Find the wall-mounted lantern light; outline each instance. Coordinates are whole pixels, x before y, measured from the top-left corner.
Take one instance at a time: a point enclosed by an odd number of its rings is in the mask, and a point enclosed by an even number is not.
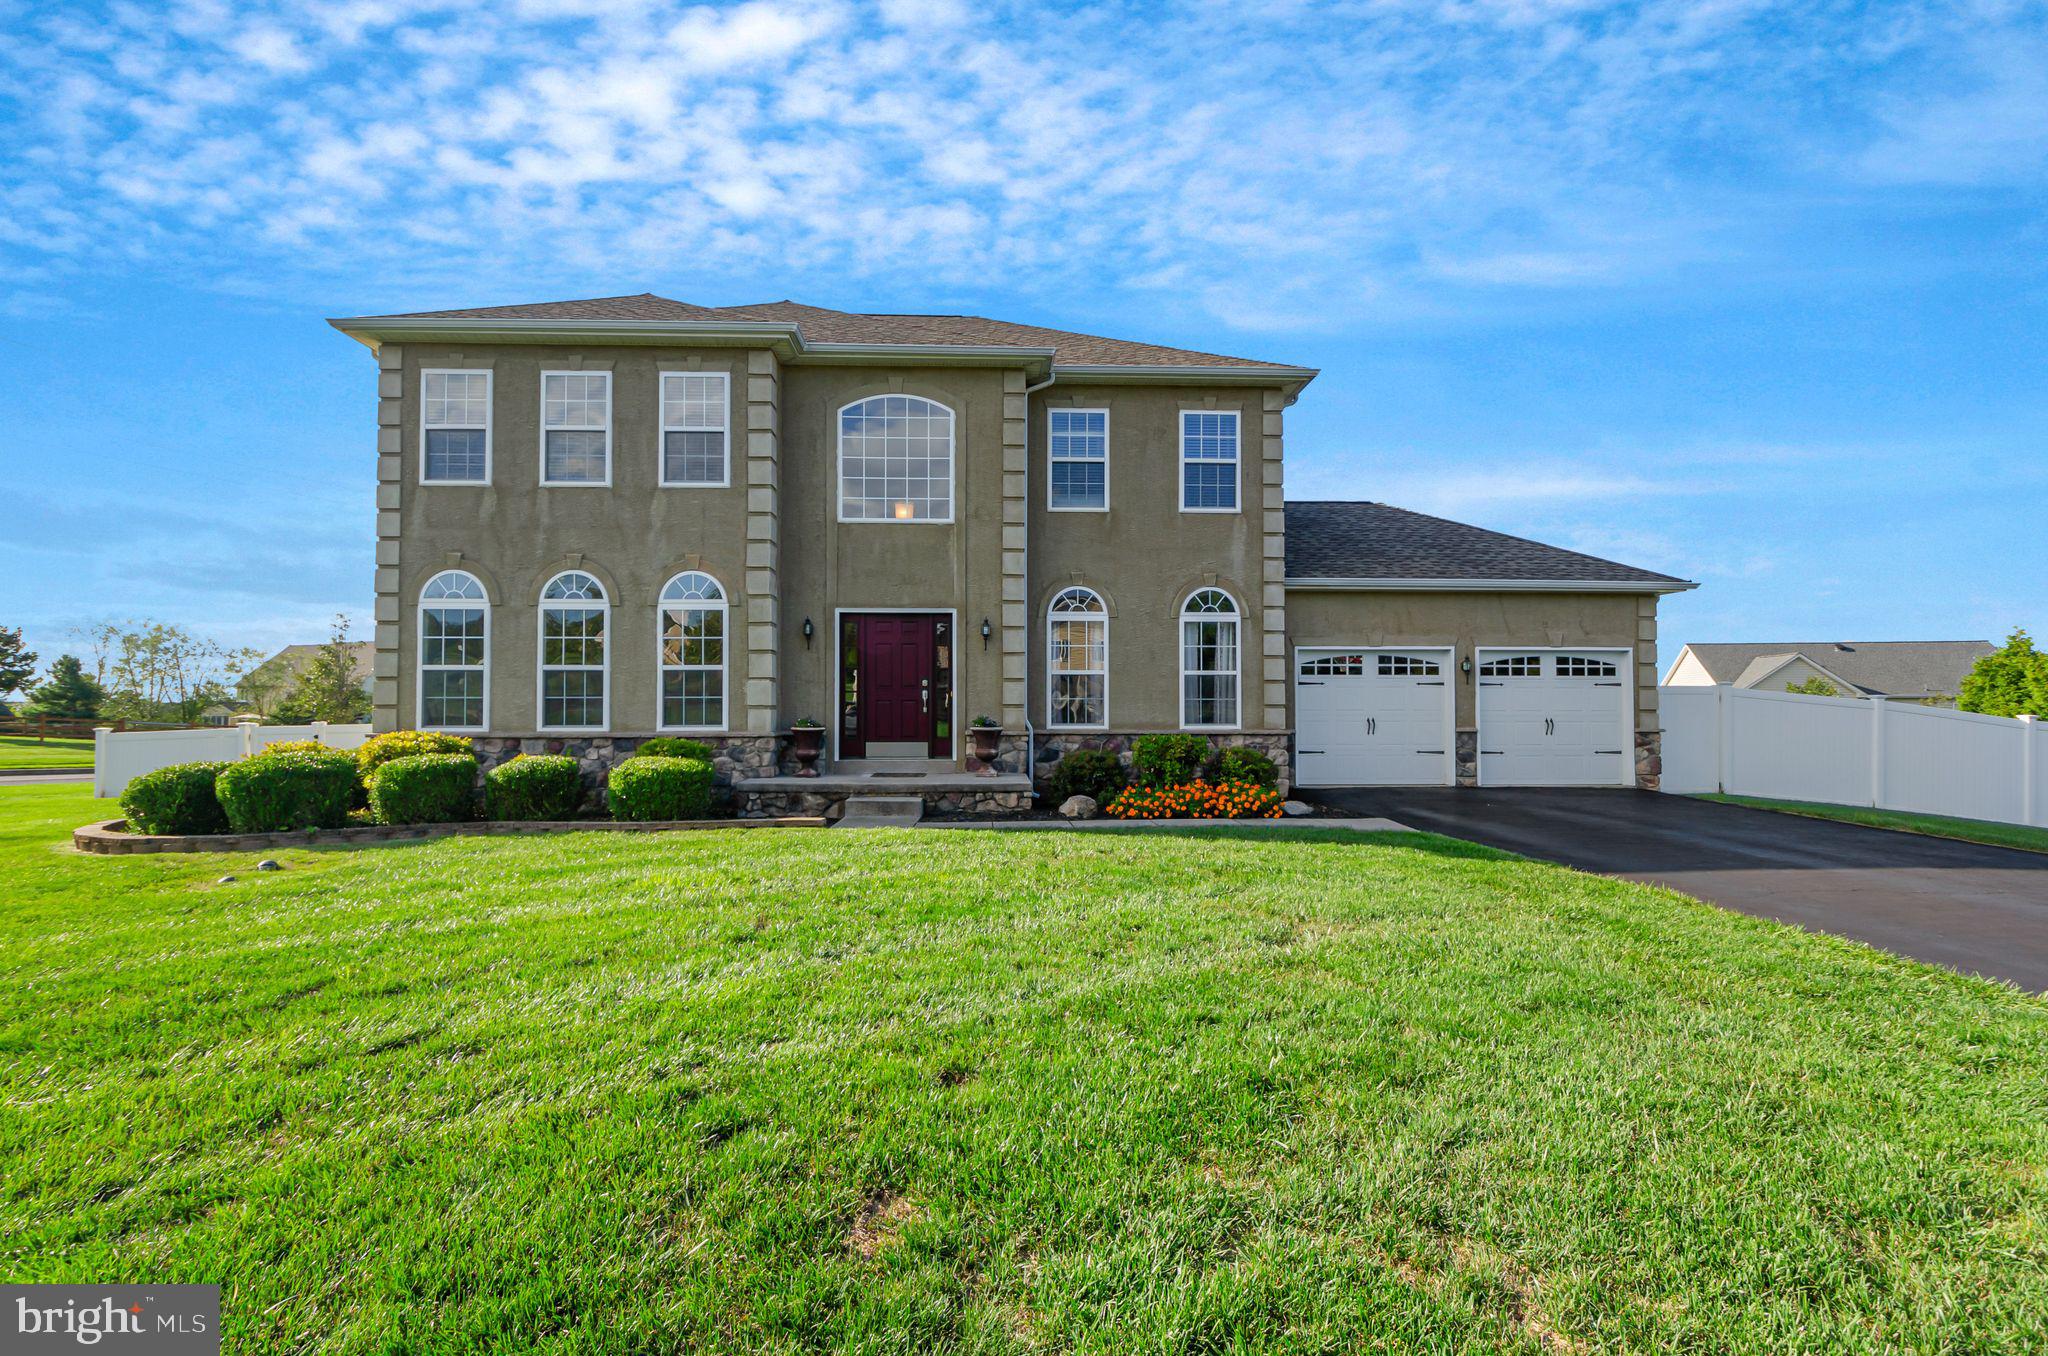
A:
[[[980,634],[985,651],[987,649],[992,633],[991,624],[985,616],[980,627]]]
[[[801,632],[807,649],[810,648],[815,629],[812,621],[807,615],[802,624]]]

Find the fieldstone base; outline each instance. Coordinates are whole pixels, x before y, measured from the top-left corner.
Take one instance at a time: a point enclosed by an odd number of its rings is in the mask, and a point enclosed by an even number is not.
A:
[[[1133,765],[1132,744],[1140,735],[1136,732],[1083,732],[1049,731],[1038,734],[1036,775],[1038,784],[1043,788],[1057,764],[1067,753],[1079,750],[1099,750],[1115,754],[1127,770]],[[1205,735],[1214,750],[1236,747],[1249,747],[1265,753],[1274,761],[1279,772],[1279,789],[1284,796],[1292,785],[1291,732],[1242,732]]]
[[[535,736],[520,737],[480,736],[472,740],[481,773],[521,755],[564,754],[578,758],[587,794],[600,803],[612,768],[629,757],[651,736]],[[712,749],[716,782],[724,787],[741,778],[775,776],[787,739],[780,734],[763,735],[681,736],[701,742]]]
[[[1657,731],[1638,731],[1635,737],[1635,761],[1636,783],[1639,789],[1657,792],[1661,784],[1661,733]]]
[[[883,788],[872,783],[858,791],[838,788],[814,789],[789,787],[743,788],[736,795],[736,811],[743,820],[798,817],[835,819],[842,813],[845,802],[858,795],[884,794]],[[1020,784],[1000,789],[922,788],[911,782],[888,788],[886,794],[920,796],[927,814],[958,814],[967,813],[1010,814],[1030,810],[1033,794]]]
[[[1466,787],[1478,786],[1478,743],[1476,730],[1461,729],[1456,731],[1454,749],[1456,785]]]

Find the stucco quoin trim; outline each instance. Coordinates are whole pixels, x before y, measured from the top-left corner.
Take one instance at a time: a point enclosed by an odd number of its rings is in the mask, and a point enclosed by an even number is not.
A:
[[[1497,579],[1289,577],[1282,580],[1285,588],[1295,590],[1370,592],[1520,592],[1653,594],[1679,593],[1700,587],[1696,581],[1630,581],[1566,579]]]

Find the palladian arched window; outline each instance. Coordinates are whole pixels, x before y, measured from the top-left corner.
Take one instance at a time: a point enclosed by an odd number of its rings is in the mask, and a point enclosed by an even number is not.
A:
[[[950,522],[953,518],[953,474],[955,447],[955,412],[940,403],[912,395],[874,396],[842,407],[838,415],[840,521],[917,521]]]
[[[604,730],[608,724],[608,657],[607,640],[609,603],[602,585],[591,574],[569,570],[550,579],[541,593],[539,639],[539,727],[544,730]]]
[[[1239,609],[1233,597],[1218,588],[1197,589],[1184,604],[1181,615],[1182,651],[1182,725],[1187,728],[1237,728],[1239,724]]]
[[[1047,622],[1048,724],[1060,728],[1105,728],[1108,723],[1108,611],[1101,597],[1086,587],[1070,587],[1058,593],[1049,604]]]
[[[722,731],[726,726],[726,678],[727,598],[721,586],[711,575],[691,570],[674,576],[661,591],[658,615],[660,683],[659,728],[666,730]]]
[[[418,727],[430,730],[480,731],[488,728],[489,608],[487,591],[476,577],[458,569],[435,574],[421,590],[418,612]]]

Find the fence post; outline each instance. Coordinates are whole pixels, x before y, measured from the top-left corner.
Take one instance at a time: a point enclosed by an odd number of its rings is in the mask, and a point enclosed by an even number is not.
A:
[[[1871,694],[1866,699],[1870,704],[1872,717],[1871,730],[1871,794],[1870,803],[1873,808],[1883,808],[1885,780],[1885,700],[1881,695]]]
[[[309,723],[313,731],[313,738],[315,742],[326,744],[325,732],[330,722],[323,720],[314,720]]]
[[[2038,823],[2035,787],[2037,750],[2036,743],[2036,716],[2032,714],[2021,714],[2016,717],[2020,722],[2022,792],[2021,796],[2022,822],[2031,825]]]
[[[258,721],[237,716],[235,723],[240,736],[242,758],[248,758],[254,755],[254,744],[253,731]]]
[[[106,798],[107,739],[114,731],[108,726],[95,726],[94,731],[95,752],[94,757],[94,798]]]

